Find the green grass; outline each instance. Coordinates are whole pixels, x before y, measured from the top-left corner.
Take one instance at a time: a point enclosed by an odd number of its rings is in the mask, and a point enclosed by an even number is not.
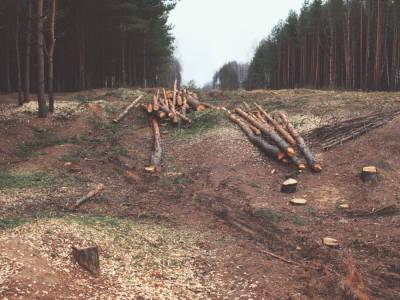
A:
[[[228,118],[227,113],[223,111],[219,111],[205,110],[206,111],[192,113],[188,116],[193,122],[190,126],[184,125],[175,130],[172,134],[172,138],[177,139],[187,139],[193,137],[191,136],[200,135],[217,128],[226,127],[230,125]]]
[[[20,143],[17,147],[17,151],[20,156],[25,157],[29,157],[36,151],[40,149],[52,146],[65,144],[66,142],[65,140],[57,136],[52,132],[46,129],[42,128],[34,128],[34,135],[31,141],[25,142]]]
[[[295,216],[293,219],[293,224],[303,226],[308,225],[308,221],[307,220],[302,218],[298,216]]]
[[[12,219],[0,218],[0,230],[14,229],[15,228],[27,222],[27,220],[23,219]]]
[[[258,209],[258,210],[254,212],[255,216],[262,218],[273,223],[276,223],[280,221],[282,217],[281,215],[270,209],[266,208]]]
[[[6,171],[0,171],[0,189],[13,189],[36,188],[43,188],[48,187],[53,185],[55,181],[53,177],[49,174],[45,172],[41,171],[30,172],[24,173],[14,173]]]

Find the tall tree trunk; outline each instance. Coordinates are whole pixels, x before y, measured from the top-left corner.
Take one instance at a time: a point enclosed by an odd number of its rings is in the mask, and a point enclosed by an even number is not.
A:
[[[11,79],[10,60],[10,42],[9,31],[7,30],[5,34],[5,72],[6,88],[6,92],[11,92]]]
[[[367,31],[366,48],[365,65],[365,78],[364,87],[367,88],[369,87],[369,80],[370,68],[369,63],[370,65],[370,61],[371,39],[370,41],[371,35],[371,17],[372,19],[371,10],[371,0],[367,0],[367,16],[368,20]]]
[[[53,61],[54,57],[54,50],[56,41],[55,36],[55,29],[56,7],[56,0],[51,0],[50,5],[50,44],[48,54],[48,88],[49,108],[49,112],[52,113],[54,112],[54,65]]]
[[[20,4],[19,0],[16,0],[15,6],[16,10],[15,9],[16,17],[15,40],[16,61],[17,77],[18,100],[18,105],[22,106],[23,104],[22,84],[21,75],[21,69],[20,54],[19,41],[20,21],[19,12],[20,8]]]
[[[364,45],[363,41],[364,35],[363,26],[364,28],[364,22],[363,17],[364,19],[363,7],[363,3],[361,0],[359,4],[360,6],[360,45],[359,47],[360,51],[359,56],[360,54],[359,61],[359,72],[360,70],[359,77],[359,86],[360,88],[364,88],[363,79],[363,74],[364,70],[363,65],[364,60],[363,57],[364,49]]]
[[[124,87],[127,83],[126,64],[126,33],[124,28],[121,28],[121,72],[122,84]]]
[[[377,2],[377,18],[376,39],[376,43],[375,60],[374,81],[375,88],[379,88],[380,86],[381,76],[382,54],[382,0],[376,0]]]
[[[43,23],[43,0],[36,0],[36,25],[37,40],[36,44],[37,56],[37,85],[38,95],[39,117],[42,118],[47,117],[47,107],[44,95],[45,93],[45,78],[44,55],[44,46]]]
[[[26,31],[26,42],[25,63],[25,71],[24,98],[24,102],[29,102],[30,98],[30,75],[31,53],[31,35],[32,13],[32,1],[28,0],[28,15]]]
[[[144,31],[143,34],[143,87],[146,88],[147,88],[147,79],[146,60],[146,54],[147,56],[146,49],[146,36]]]

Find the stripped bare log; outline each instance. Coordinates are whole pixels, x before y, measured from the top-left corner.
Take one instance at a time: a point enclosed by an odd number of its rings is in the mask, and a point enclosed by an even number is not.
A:
[[[125,118],[128,113],[143,99],[143,95],[141,95],[136,99],[128,106],[126,108],[117,118],[113,120],[114,123],[118,123],[124,118]]]
[[[242,130],[253,144],[254,144],[258,147],[266,154],[271,157],[276,159],[281,160],[285,157],[286,154],[277,147],[272,145],[265,141],[262,137],[255,135],[251,129],[244,121],[234,114],[231,114],[229,117],[231,121],[237,124]]]
[[[160,106],[159,103],[159,91],[160,93],[159,89],[158,89],[156,94],[153,97],[153,110],[155,111],[159,111]]]
[[[254,126],[261,130],[262,133],[268,137],[282,150],[290,157],[294,157],[295,153],[294,149],[283,139],[276,133],[272,127],[267,124],[263,124],[253,117],[239,108],[236,108],[235,111],[238,114],[247,121]]]
[[[174,81],[173,96],[172,102],[174,106],[174,107],[178,104],[176,103],[177,89],[177,80]]]
[[[90,199],[96,196],[101,193],[104,189],[104,185],[102,184],[98,184],[95,189],[89,192],[88,194],[81,198],[77,200],[73,208],[75,209],[77,208],[85,202]]]
[[[310,149],[306,144],[304,140],[298,132],[290,122],[286,114],[282,112],[278,112],[277,115],[282,121],[282,122],[286,128],[292,136],[296,141],[298,146],[306,159],[309,165],[314,172],[321,172],[322,168],[321,164],[317,161],[314,155]]]
[[[295,140],[291,135],[291,134],[284,129],[278,122],[259,105],[257,104],[255,104],[256,107],[259,111],[266,119],[269,123],[273,125],[276,131],[277,132],[291,145],[293,146],[296,145],[296,141]]]
[[[150,166],[146,168],[146,171],[153,173],[159,171],[160,171],[161,167],[162,149],[161,144],[161,137],[159,125],[156,117],[152,117],[151,120],[152,130],[153,128],[154,142],[153,151],[151,155],[150,164]]]

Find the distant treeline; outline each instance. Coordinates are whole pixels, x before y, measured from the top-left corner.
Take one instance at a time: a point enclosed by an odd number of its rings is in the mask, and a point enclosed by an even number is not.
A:
[[[248,64],[241,64],[235,61],[233,61],[225,64],[214,74],[211,87],[214,89],[231,90],[236,90],[243,87],[244,82],[247,77],[248,70],[249,66]]]
[[[170,27],[167,22],[169,12],[175,7],[175,0],[0,0],[0,92],[17,91],[22,87],[27,95],[31,87],[35,92],[43,79],[47,91],[52,84],[55,91],[68,91],[104,87],[116,87],[125,85],[138,86],[151,86],[165,84],[180,76],[180,65],[173,57],[173,38]],[[45,79],[36,71],[41,69],[41,48],[43,48],[44,57]],[[53,85],[49,80],[48,70],[52,66],[49,59],[54,55]],[[54,53],[50,54],[52,42],[54,42]],[[54,12],[55,19],[50,18]],[[44,41],[40,42],[42,33]],[[51,37],[54,30],[54,39]],[[55,6],[55,12],[51,5]]]
[[[294,88],[299,87],[322,88],[333,88],[375,90],[400,90],[400,0],[325,0],[305,1],[299,15],[291,11],[286,20],[275,27],[269,37],[261,42],[250,65],[248,77],[245,84],[247,89],[270,88]]]

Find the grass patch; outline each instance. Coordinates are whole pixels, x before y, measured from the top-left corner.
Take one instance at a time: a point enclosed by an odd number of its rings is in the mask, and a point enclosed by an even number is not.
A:
[[[27,222],[27,220],[23,219],[6,219],[0,218],[0,230],[14,229],[15,228]]]
[[[24,142],[20,143],[17,147],[17,151],[20,156],[24,157],[28,157],[32,155],[36,151],[40,149],[52,146],[65,144],[66,142],[65,140],[57,136],[52,132],[46,129],[42,128],[33,128],[34,136],[32,141]]]
[[[78,150],[77,152],[73,152],[62,155],[59,159],[60,161],[67,162],[76,163],[80,162],[81,156],[81,154]]]
[[[13,189],[36,188],[43,188],[48,187],[53,185],[55,180],[51,175],[47,173],[42,171],[38,171],[27,173],[13,173],[6,171],[0,171],[0,189]]]
[[[281,215],[272,210],[267,208],[262,208],[264,209],[259,209],[254,213],[255,215],[256,216],[271,222],[274,223],[276,223],[280,221],[282,217]]]
[[[297,225],[302,226],[308,225],[308,221],[307,220],[302,218],[298,216],[295,216],[293,219],[293,224]]]
[[[217,128],[230,126],[228,120],[227,113],[223,111],[217,111],[207,110],[202,112],[196,112],[189,115],[193,122],[189,127],[185,125],[178,128],[173,134],[173,138],[178,139],[186,139],[191,137],[195,135],[200,135]]]

